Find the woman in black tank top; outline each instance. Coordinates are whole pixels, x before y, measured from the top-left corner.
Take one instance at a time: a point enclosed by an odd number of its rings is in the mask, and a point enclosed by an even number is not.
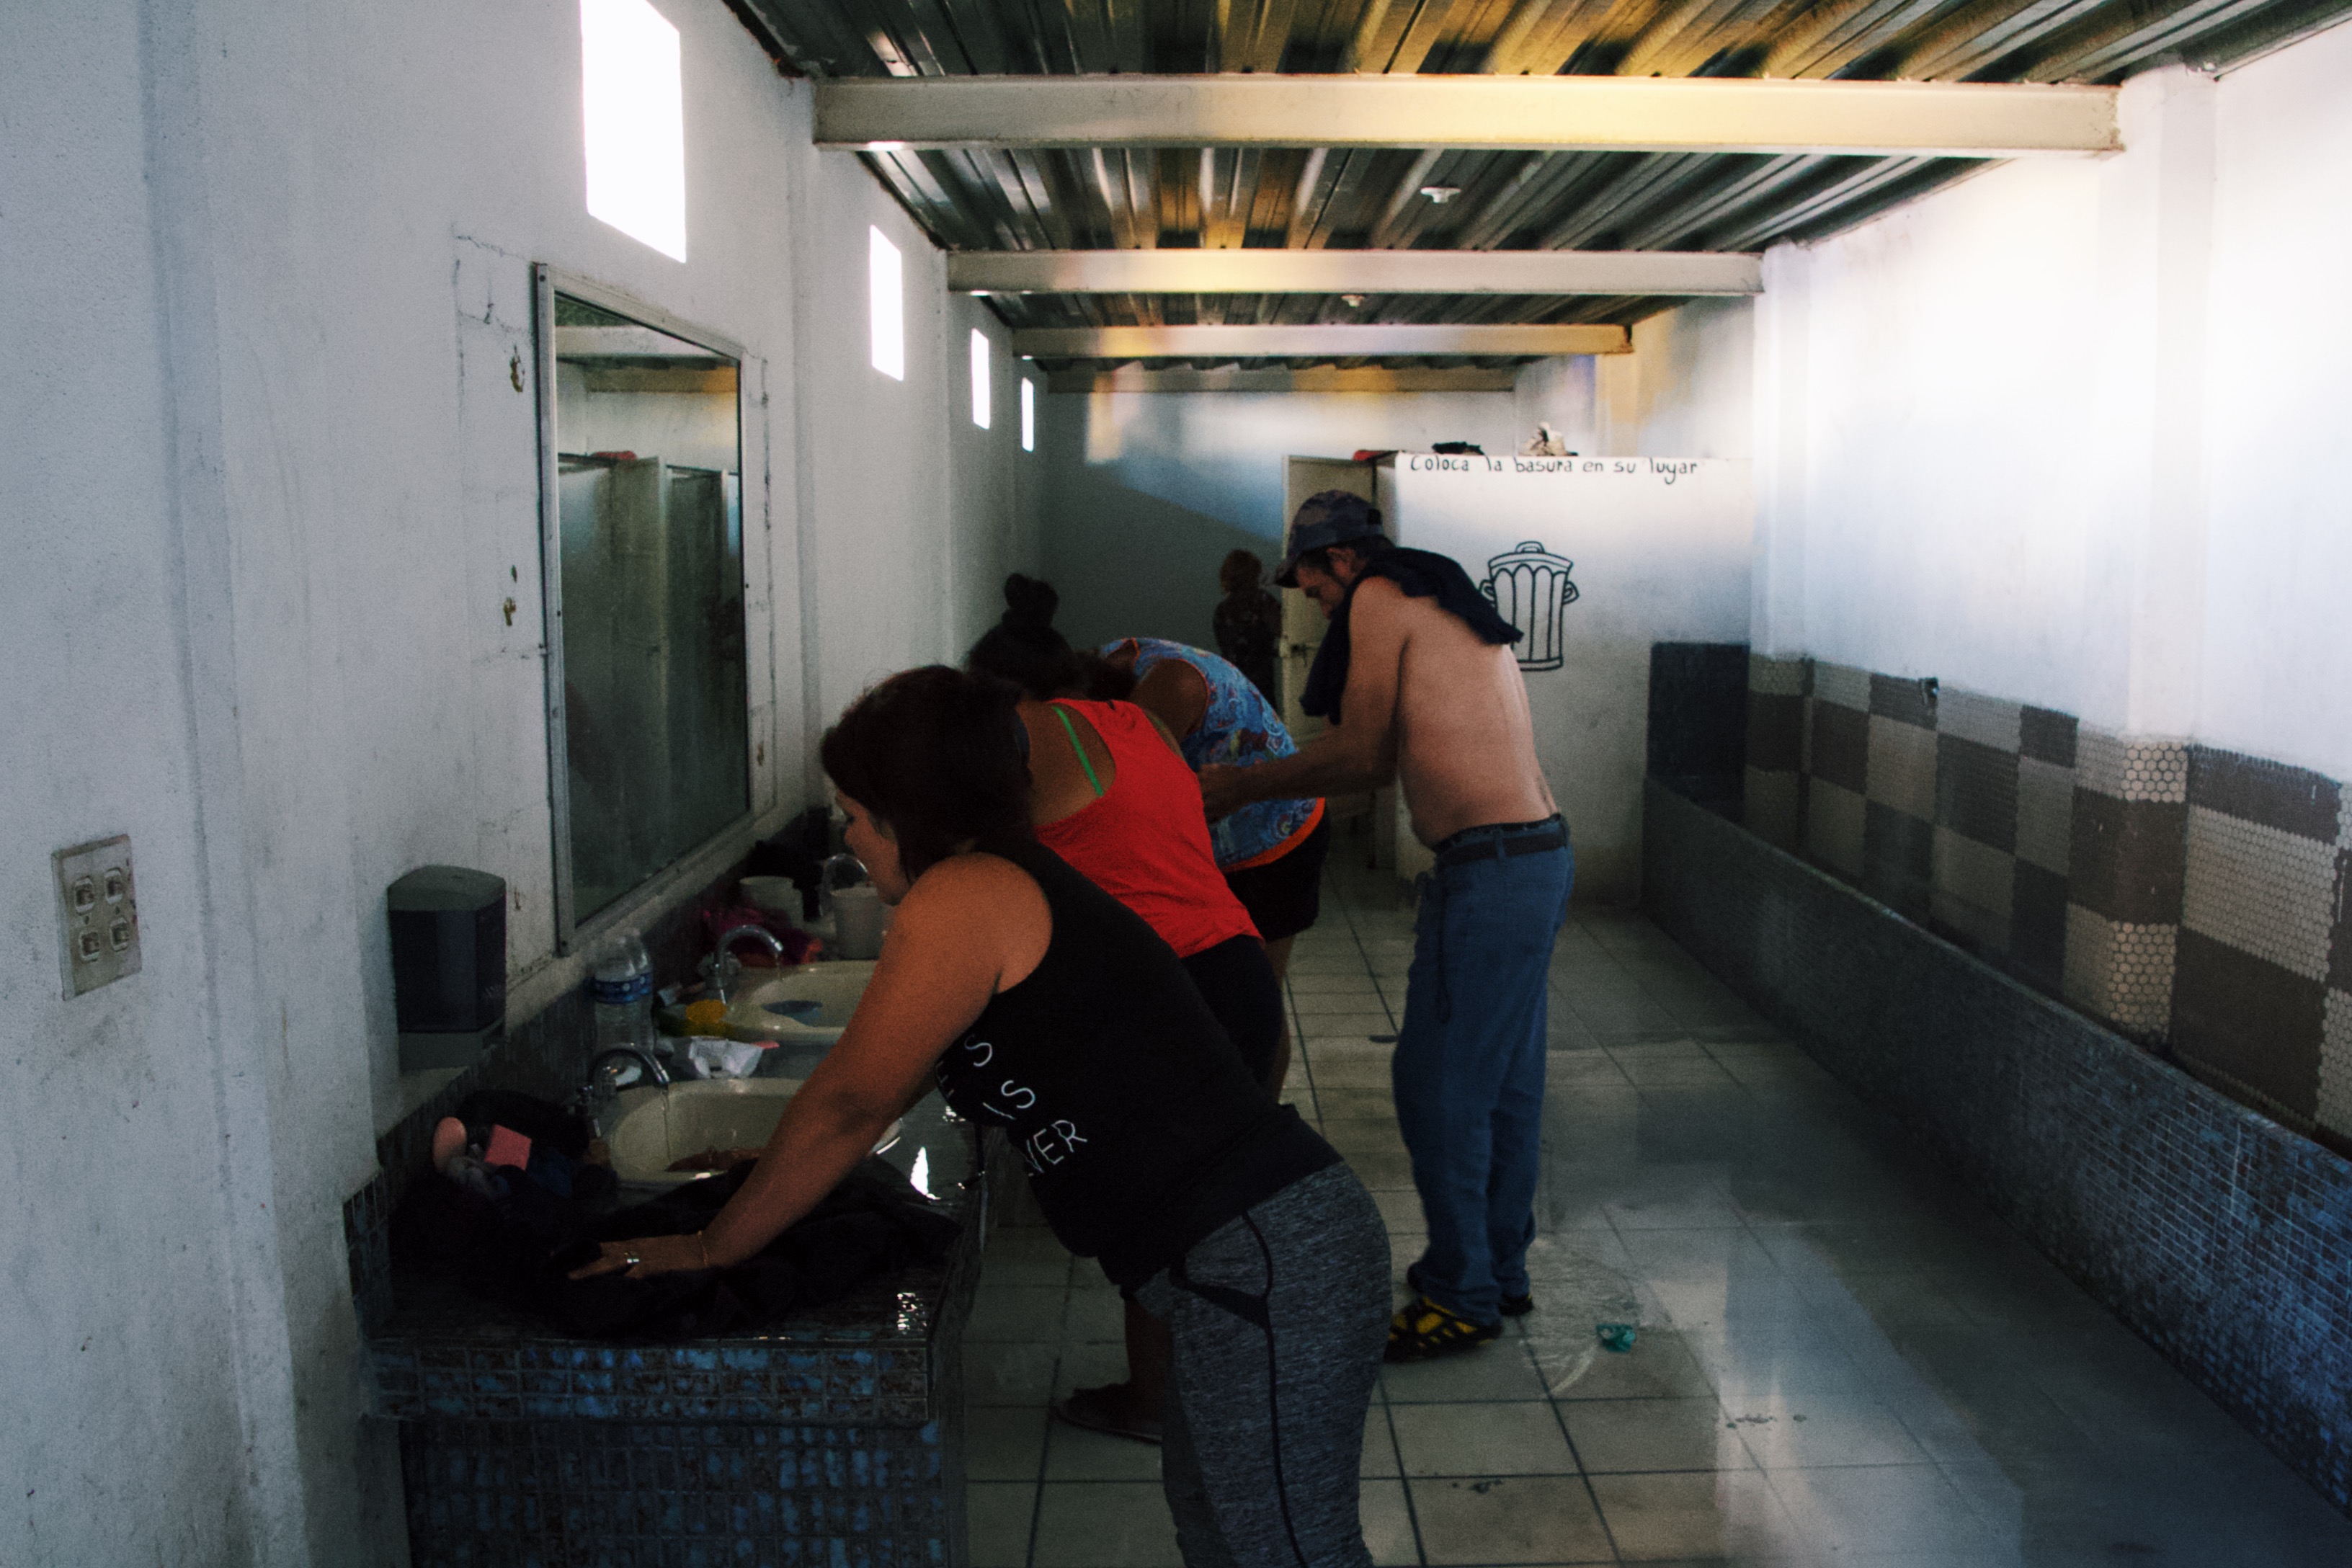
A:
[[[849,842],[898,913],[870,984],[838,1043],[793,1099],[751,1173],[703,1234],[610,1244],[590,1270],[646,1274],[728,1265],[755,1252],[830,1192],[892,1120],[937,1084],[956,1111],[1011,1138],[1055,1234],[1172,1327],[1176,1356],[1165,1413],[1164,1482],[1187,1563],[1369,1568],[1355,1508],[1361,1429],[1386,1333],[1390,1279],[1385,1231],[1370,1199],[1327,1142],[1254,1079],[1168,946],[1139,918],[1034,840],[1011,694],[967,673],[935,666],[894,677],[863,697],[824,738],[823,759],[850,817]]]

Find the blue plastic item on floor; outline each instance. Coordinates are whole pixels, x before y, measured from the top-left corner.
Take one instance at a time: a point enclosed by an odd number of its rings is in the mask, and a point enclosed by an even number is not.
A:
[[[1596,1335],[1602,1348],[1612,1352],[1629,1352],[1633,1346],[1637,1336],[1636,1327],[1631,1324],[1612,1322],[1596,1323]]]

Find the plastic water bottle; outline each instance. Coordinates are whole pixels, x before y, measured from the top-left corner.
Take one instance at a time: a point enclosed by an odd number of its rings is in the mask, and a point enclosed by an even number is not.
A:
[[[598,1051],[623,1047],[633,1047],[652,1056],[662,1046],[653,1021],[652,970],[648,952],[636,931],[624,930],[615,933],[598,952],[593,963],[590,990],[593,1009],[595,1045]]]

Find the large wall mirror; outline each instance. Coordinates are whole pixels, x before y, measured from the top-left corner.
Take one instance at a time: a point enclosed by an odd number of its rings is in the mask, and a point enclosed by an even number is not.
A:
[[[751,809],[741,465],[741,351],[583,281],[539,269],[542,508],[558,935],[567,951],[614,923],[632,902],[630,895],[744,818]]]

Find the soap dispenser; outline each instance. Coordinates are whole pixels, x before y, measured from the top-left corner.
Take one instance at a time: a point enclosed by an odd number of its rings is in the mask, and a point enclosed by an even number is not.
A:
[[[402,1073],[470,1066],[480,1059],[503,1029],[506,997],[506,882],[496,875],[457,867],[425,866],[398,878],[387,891],[395,1012],[399,1035],[399,1066]]]

